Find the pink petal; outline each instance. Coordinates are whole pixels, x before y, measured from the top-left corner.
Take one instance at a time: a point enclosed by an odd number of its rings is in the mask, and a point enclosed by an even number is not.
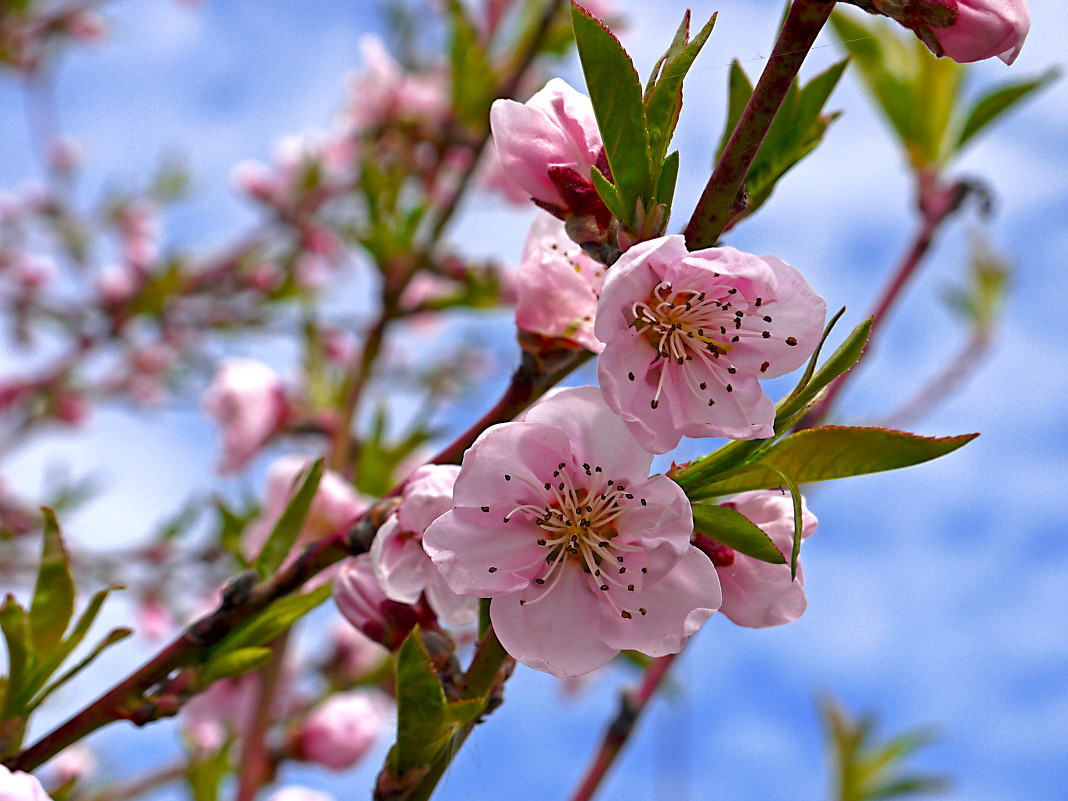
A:
[[[1007,64],[1012,64],[1021,50],[1030,26],[1029,14],[1024,0],[958,0],[956,22],[948,28],[932,28],[931,31],[949,58],[962,63],[972,62],[997,56]]]
[[[523,593],[514,593],[494,598],[490,607],[490,616],[494,631],[506,651],[520,662],[532,668],[560,677],[581,675],[602,666],[614,658],[619,649],[607,645],[597,637],[591,622],[598,619],[602,602],[590,589],[584,572],[574,562],[561,566],[565,572],[559,582],[545,598],[534,603],[519,604]]]
[[[691,546],[675,568],[643,591],[626,594],[625,600],[629,609],[645,608],[646,615],[635,614],[628,620],[602,609],[599,627],[600,635],[606,644],[617,649],[632,649],[656,657],[679,652],[687,640],[720,606],[722,598],[716,569],[706,555]]]

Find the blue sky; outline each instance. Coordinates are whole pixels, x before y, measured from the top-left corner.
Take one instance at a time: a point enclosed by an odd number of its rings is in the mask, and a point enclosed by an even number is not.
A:
[[[679,666],[680,690],[656,705],[605,788],[603,799],[825,799],[827,776],[814,702],[818,692],[836,692],[853,710],[875,710],[891,731],[932,722],[942,737],[916,764],[954,776],[953,799],[1068,799],[1068,550],[1066,546],[1068,303],[1058,290],[1068,248],[1068,92],[1062,82],[966,153],[954,172],[988,180],[998,199],[990,238],[1016,265],[1013,290],[995,347],[964,391],[917,426],[928,435],[982,431],[980,439],[943,460],[899,473],[867,477],[813,489],[809,501],[821,524],[803,551],[810,609],[800,621],[779,629],[749,632],[716,617],[694,638]],[[242,158],[268,159],[278,137],[327,126],[345,97],[346,74],[358,66],[358,38],[379,26],[381,3],[323,3],[214,1],[193,12],[167,0],[107,5],[114,32],[108,46],[73,54],[58,71],[57,97],[62,128],[87,149],[86,199],[108,186],[135,186],[145,181],[163,155],[182,154],[194,176],[194,194],[164,220],[167,244],[201,251],[229,240],[255,219],[229,187],[229,169]],[[848,75],[829,105],[847,110],[819,151],[790,175],[761,214],[741,227],[728,243],[745,250],[774,253],[800,268],[833,309],[846,304],[848,326],[860,320],[912,231],[908,181],[900,157],[856,82]],[[216,447],[212,428],[188,402],[163,413],[102,412],[83,436],[47,440],[3,469],[26,487],[39,483],[47,464],[68,463],[76,475],[103,468],[108,492],[68,524],[76,540],[132,540],[180,505],[188,491],[211,486]],[[614,707],[622,670],[566,699],[552,678],[522,670],[508,686],[508,703],[475,733],[447,777],[440,799],[562,797],[574,783]],[[938,297],[963,274],[965,233],[978,225],[970,212],[951,224],[841,407],[845,420],[870,421],[896,409],[957,350],[962,336]],[[698,20],[720,10],[718,26],[689,78],[677,144],[684,158],[676,206],[681,219],[697,197],[721,129],[728,63],[737,57],[754,76],[768,53],[779,3],[692,2]],[[493,197],[473,197],[451,236],[468,252],[517,261],[531,213],[501,210]],[[1055,0],[1031,0],[1032,33],[1013,68],[994,61],[975,67],[973,88],[1042,71],[1062,57],[1068,21]],[[668,42],[684,3],[625,3],[629,25],[622,38],[644,75]],[[0,133],[7,155],[0,163],[0,185],[11,189],[34,177],[20,86],[0,80]],[[338,797],[359,797],[377,766],[369,764],[353,776],[327,778]],[[809,76],[841,55],[826,36],[804,70]],[[107,671],[126,671],[138,657],[133,646],[109,656]],[[147,737],[160,759],[174,734],[166,725]],[[98,741],[111,748],[138,736],[116,726]],[[64,698],[71,705],[99,687],[100,674]],[[285,777],[318,783],[322,774],[298,768]],[[122,775],[129,765],[105,751],[101,761]],[[569,64],[561,72],[578,86],[578,72]],[[286,349],[274,359],[285,370]]]

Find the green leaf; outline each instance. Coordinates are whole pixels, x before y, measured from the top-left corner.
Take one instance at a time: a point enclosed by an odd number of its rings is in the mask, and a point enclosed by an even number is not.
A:
[[[22,701],[27,701],[43,687],[45,683],[77,647],[81,644],[96,618],[109,592],[125,588],[122,584],[116,583],[95,592],[85,609],[79,617],[70,633],[47,658],[37,663],[22,692]]]
[[[217,752],[203,759],[193,759],[185,769],[185,777],[188,782],[193,801],[217,801],[221,784],[231,770],[229,754],[230,743],[228,743]]]
[[[0,609],[0,628],[5,636],[8,658],[8,671],[3,702],[0,706],[0,720],[12,718],[22,711],[18,702],[23,689],[27,674],[33,665],[33,660],[28,613],[17,601],[13,594],[8,594],[3,605]]]
[[[660,76],[663,65],[673,60],[685,47],[689,40],[689,28],[691,15],[690,10],[686,9],[681,23],[667,51],[657,61],[646,84],[644,99],[647,103],[650,94]]]
[[[583,71],[614,182],[618,189],[622,207],[626,214],[620,219],[633,227],[637,200],[641,197],[647,208],[652,185],[652,166],[643,105],[641,83],[631,60],[615,36],[584,9],[573,2],[571,12],[572,23]]]
[[[1060,69],[1053,67],[1037,78],[1005,84],[986,93],[973,104],[958,137],[953,152],[959,152],[967,142],[1017,104],[1034,93],[1047,87],[1060,77]]]
[[[457,0],[448,0],[448,14],[452,29],[450,56],[452,71],[452,105],[462,120],[472,126],[485,127],[487,110],[496,92],[497,84],[496,77],[481,42],[479,34],[469,18],[462,4]]]
[[[761,455],[759,461],[740,469],[735,475],[701,486],[698,498],[731,494],[752,490],[779,487],[782,483],[780,472],[787,474],[798,484],[843,478],[902,468],[921,463],[952,452],[978,436],[974,434],[938,438],[926,437],[895,430],[870,427],[825,426],[801,431],[784,438]]]
[[[42,556],[29,615],[30,634],[38,660],[46,659],[61,641],[73,614],[74,606],[75,586],[70,570],[69,559],[53,510],[42,509],[45,521]]]
[[[658,179],[655,198],[657,202],[663,204],[666,208],[665,216],[661,228],[666,229],[670,216],[679,168],[679,151],[673,151],[664,159]]]
[[[790,565],[791,571],[791,580],[796,579],[796,575],[803,531],[803,511],[801,503],[802,496],[799,487],[789,474],[775,467],[771,467],[772,471],[776,473],[789,490],[791,499],[792,508],[793,530]]]
[[[944,152],[951,120],[956,108],[958,95],[967,69],[950,58],[936,58],[918,38],[913,37],[913,48],[918,67],[912,78],[911,89],[916,104],[912,112],[916,115],[918,140],[915,144],[916,150],[922,154],[923,163],[938,163],[946,158]]]
[[[612,214],[618,219],[625,219],[625,211],[616,185],[609,181],[595,166],[591,171],[591,181],[601,199]]]
[[[422,642],[417,625],[398,649],[396,660],[396,697],[398,719],[396,744],[390,754],[391,767],[395,773],[400,774],[430,763],[443,745],[452,727],[447,720],[445,695],[440,680],[434,671],[429,654]]]
[[[833,65],[802,87],[796,80],[787,95],[746,177],[745,186],[748,196],[748,204],[743,216],[749,216],[769,199],[778,181],[791,169],[818,146],[831,123],[837,118],[838,114],[821,114],[822,110],[845,70],[848,62],[844,60]]]
[[[270,661],[274,652],[268,647],[247,647],[227,651],[213,655],[201,671],[200,680],[206,686],[220,679],[236,677],[256,669]]]
[[[717,152],[717,161],[722,154],[730,137],[737,126],[748,102],[752,95],[754,88],[745,73],[739,61],[735,58],[732,62],[729,75],[728,98],[728,113],[723,134]]]
[[[767,534],[743,515],[732,508],[709,502],[699,502],[692,504],[695,531],[743,554],[762,561],[774,564],[786,564],[786,559]]]
[[[122,627],[112,630],[91,650],[89,654],[37,693],[27,704],[27,710],[31,711],[37,708],[49,695],[69,681],[87,667],[106,649],[132,635],[133,629]]]
[[[225,640],[212,650],[209,660],[217,658],[221,654],[266,645],[291,627],[296,621],[329,598],[331,591],[331,584],[324,584],[308,592],[281,598],[275,601],[253,618],[240,624]]]
[[[479,698],[461,701],[457,701],[447,704],[445,712],[445,718],[449,724],[455,727],[461,727],[475,722],[485,709],[486,703],[486,698]]]
[[[701,31],[673,57],[665,62],[661,76],[645,99],[645,116],[648,133],[649,149],[653,165],[659,166],[663,161],[679,118],[682,105],[682,93],[685,76],[710,35],[717,19],[714,13]]]
[[[252,566],[261,577],[267,577],[279,568],[292,549],[300,534],[318,489],[324,469],[324,461],[321,457],[312,464],[299,489],[290,501],[274,526],[267,540]]]

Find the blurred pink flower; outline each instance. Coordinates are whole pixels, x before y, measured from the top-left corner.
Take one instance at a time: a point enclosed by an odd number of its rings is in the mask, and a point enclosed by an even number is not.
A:
[[[796,269],[773,256],[758,257],[727,247],[688,252],[682,235],[644,241],[628,250],[613,267],[603,286],[594,331],[605,346],[598,363],[598,377],[607,402],[645,449],[661,454],[675,447],[682,436],[695,437],[765,438],[773,435],[774,405],[757,380],[785,374],[807,361],[821,336],[826,305]]]
[[[589,98],[579,93],[562,80],[555,77],[524,104],[500,98],[492,104],[490,118],[494,146],[507,175],[539,205],[560,218],[571,215],[594,215],[605,226],[610,216],[593,187],[590,176],[595,164],[606,174],[608,169],[600,134]]]
[[[12,772],[0,763],[0,801],[51,801],[41,784],[33,775],[19,771]]]
[[[416,470],[404,485],[400,507],[389,516],[376,535],[370,551],[378,582],[392,600],[415,604],[424,593],[429,605],[445,624],[455,626],[471,624],[478,618],[478,598],[460,596],[453,592],[422,547],[422,536],[428,525],[452,508],[453,487],[459,468],[454,465],[424,465]]]
[[[204,691],[195,696],[181,708],[180,714],[182,729],[195,748],[203,752],[213,752],[219,749],[230,735],[240,735],[250,721],[259,697],[259,681],[257,673],[247,673],[236,678],[216,681]]]
[[[348,112],[349,122],[358,132],[368,131],[380,126],[404,122],[420,122],[435,128],[442,124],[451,111],[451,100],[447,91],[443,72],[420,74],[406,72],[390,55],[381,41],[376,36],[368,35],[361,38],[360,49],[365,69],[352,78]]]
[[[223,361],[211,385],[203,397],[202,405],[205,412],[221,425],[223,459],[218,468],[220,473],[234,472],[244,467],[280,428],[286,416],[287,406],[283,385],[275,372],[268,366],[255,360],[234,358]]]
[[[46,764],[47,769],[57,784],[61,785],[74,780],[85,780],[93,774],[96,768],[96,759],[92,751],[86,746],[79,742],[66,748]]]
[[[757,628],[789,623],[801,616],[807,605],[802,567],[799,561],[795,580],[791,580],[790,561],[793,544],[793,509],[791,496],[776,490],[760,490],[740,494],[722,505],[737,510],[764,531],[787,560],[786,564],[770,564],[720,546],[721,550],[713,559],[722,586],[723,598],[720,612],[738,625]],[[808,537],[815,531],[818,522],[802,497],[802,537]]]
[[[1012,64],[1020,52],[1029,30],[1030,20],[1025,0],[956,0],[957,14],[954,23],[948,27],[930,27],[931,32],[949,58],[962,63],[978,61],[996,56],[1007,64]]]
[[[350,767],[360,760],[374,744],[383,726],[384,704],[365,690],[333,694],[326,701],[314,708],[301,725],[297,735],[296,752],[304,760],[338,770]]]
[[[328,793],[301,786],[292,785],[279,788],[275,790],[267,797],[267,801],[335,801],[335,797]]]
[[[594,336],[594,319],[605,270],[604,266],[587,255],[566,235],[564,223],[543,212],[534,222],[529,233],[518,272],[518,301],[515,318],[519,329],[549,337],[571,340],[599,354],[605,346]]]
[[[330,662],[347,681],[353,682],[358,680],[374,670],[388,658],[389,654],[385,648],[372,640],[346,621],[336,619],[330,629],[330,640],[332,644]]]
[[[690,544],[692,521],[690,504],[680,487],[665,476],[648,477],[652,456],[641,449],[595,387],[565,389],[529,409],[523,421],[501,424],[488,428],[465,454],[455,488],[453,509],[432,523],[424,535],[424,546],[457,594],[492,598],[489,617],[504,648],[521,663],[557,676],[581,675],[608,663],[621,649],[633,649],[654,657],[676,652],[720,605],[720,585],[711,561]]]

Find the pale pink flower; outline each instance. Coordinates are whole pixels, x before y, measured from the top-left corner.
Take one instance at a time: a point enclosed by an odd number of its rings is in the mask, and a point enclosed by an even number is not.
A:
[[[424,465],[416,470],[404,485],[400,506],[390,516],[376,534],[370,552],[378,581],[390,599],[415,604],[424,593],[430,606],[446,625],[458,626],[473,623],[478,617],[478,598],[460,596],[453,592],[422,547],[422,536],[428,525],[452,508],[453,488],[459,469],[456,465]]]
[[[19,771],[12,772],[0,763],[0,801],[51,801],[41,784],[33,775]]]
[[[114,308],[122,306],[129,302],[136,294],[143,280],[134,270],[124,265],[113,264],[102,268],[96,279],[96,287],[102,304],[107,308]]]
[[[328,469],[323,471],[318,489],[297,542],[297,546],[315,541],[351,525],[369,507],[368,499],[358,493],[353,485],[334,471]],[[247,530],[243,545],[245,553],[251,558],[261,549],[278,519],[297,490],[312,461],[306,457],[293,454],[278,458],[270,467],[267,475],[266,502],[259,520]]]
[[[740,494],[722,505],[738,511],[764,531],[787,560],[785,564],[770,564],[720,546],[712,556],[722,587],[723,601],[719,611],[737,625],[757,628],[789,623],[801,616],[807,605],[802,567],[799,560],[795,579],[791,580],[790,562],[793,545],[794,520],[791,495],[777,490],[759,490]],[[818,522],[802,497],[802,537],[806,538],[814,532]]]
[[[74,780],[84,780],[90,777],[96,769],[96,759],[92,751],[85,745],[77,743],[66,748],[47,763],[47,768],[57,784],[61,785]]]
[[[957,14],[954,23],[947,28],[931,27],[930,30],[941,46],[945,55],[955,61],[963,63],[982,60],[996,56],[1007,64],[1012,64],[1020,52],[1029,29],[1030,22],[1028,10],[1024,0],[957,0]]]
[[[543,212],[535,221],[529,233],[518,272],[518,301],[515,320],[519,329],[552,338],[571,340],[596,353],[600,353],[604,346],[594,335],[594,319],[605,270],[604,266],[590,257],[567,236],[564,223]]]
[[[259,681],[257,673],[248,673],[232,679],[220,679],[181,707],[180,716],[183,731],[197,749],[203,752],[214,752],[222,746],[230,734],[239,734],[248,726],[259,698]]]
[[[561,218],[568,214],[601,216],[605,225],[610,218],[591,183],[591,171],[595,164],[604,172],[608,171],[603,145],[590,100],[559,78],[554,78],[524,104],[500,98],[492,104],[490,118],[494,146],[506,173],[541,206]]]
[[[234,472],[244,467],[279,429],[286,416],[287,406],[283,385],[275,372],[263,363],[248,359],[227,359],[222,362],[213,382],[204,395],[202,405],[205,412],[221,425],[223,459],[218,468],[220,473]]]
[[[392,651],[398,648],[416,624],[425,630],[438,628],[436,618],[423,598],[415,604],[407,604],[389,599],[376,577],[371,558],[368,554],[362,554],[344,562],[333,580],[333,598],[339,610],[348,621],[367,637]]]
[[[443,73],[418,74],[406,72],[392,57],[377,37],[369,35],[362,38],[359,46],[365,69],[351,80],[351,103],[348,110],[349,122],[357,131],[362,132],[398,122],[420,122],[435,127],[441,124],[451,112],[451,100],[446,89]]]
[[[296,741],[296,753],[304,760],[338,770],[350,767],[360,760],[371,749],[383,727],[383,703],[364,690],[333,694],[324,702],[313,709],[300,726]]]
[[[456,593],[491,598],[490,616],[494,631],[508,653],[525,665],[560,676],[580,675],[608,663],[621,649],[633,649],[654,657],[678,652],[685,642],[720,605],[720,587],[711,561],[690,544],[692,521],[690,504],[679,486],[663,475],[648,477],[652,456],[641,449],[619,418],[610,412],[596,387],[565,389],[529,410],[523,421],[496,425],[486,430],[465,454],[455,487],[453,509],[429,525],[422,543]]]
[[[595,335],[606,344],[598,363],[598,377],[608,405],[620,416],[643,447],[659,454],[674,448],[682,437],[766,438],[772,435],[776,408],[757,381],[791,372],[809,358],[820,338],[827,306],[796,269],[773,256],[759,257],[727,247],[687,252],[683,237],[675,235],[639,243],[622,255],[605,281],[597,311]]]
[[[85,157],[84,149],[78,141],[66,136],[58,136],[49,142],[47,150],[48,161],[51,168],[61,174],[71,174],[83,164]]]

